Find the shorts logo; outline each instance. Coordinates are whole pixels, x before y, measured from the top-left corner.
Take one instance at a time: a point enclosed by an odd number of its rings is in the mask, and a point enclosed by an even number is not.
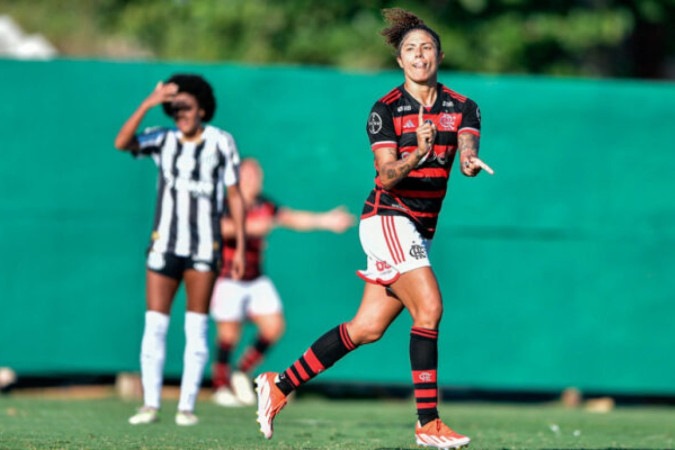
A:
[[[384,271],[389,269],[392,267],[385,261],[377,261],[376,263],[376,267],[377,271]]]
[[[164,268],[166,263],[163,254],[156,252],[150,252],[147,260],[147,264],[150,269],[156,270],[160,270]]]
[[[418,375],[420,381],[425,382],[431,382],[432,380],[432,375],[428,372],[423,372]]]
[[[426,258],[426,252],[425,248],[421,245],[417,244],[413,244],[410,249],[409,255],[413,257],[418,260]]]
[[[199,272],[207,272],[211,271],[211,268],[209,264],[202,262],[195,262],[193,265],[194,270],[198,271]]]
[[[383,122],[381,118],[378,113],[372,112],[369,118],[368,123],[368,130],[370,134],[377,134],[382,130]]]

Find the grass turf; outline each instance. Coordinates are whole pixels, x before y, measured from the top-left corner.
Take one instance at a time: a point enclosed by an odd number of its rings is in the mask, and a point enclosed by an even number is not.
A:
[[[177,427],[173,420],[177,401],[164,401],[159,423],[143,426],[127,425],[127,419],[138,405],[112,397],[99,399],[48,399],[15,395],[0,396],[0,448],[5,449],[328,449],[414,449],[413,425],[416,420],[412,401],[388,400],[328,400],[321,398],[301,398],[289,404],[276,421],[274,438],[267,442],[258,431],[254,408],[223,408],[201,400],[196,409],[201,423],[194,427]],[[675,449],[675,409],[664,407],[632,407],[618,408],[606,414],[591,413],[580,409],[564,409],[555,405],[464,403],[445,402],[440,408],[441,415],[450,426],[472,438],[471,449]]]

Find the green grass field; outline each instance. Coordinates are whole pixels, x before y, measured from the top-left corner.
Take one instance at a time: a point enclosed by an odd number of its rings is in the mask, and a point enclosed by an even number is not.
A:
[[[268,442],[258,432],[254,408],[227,409],[216,406],[205,400],[198,403],[197,412],[201,420],[198,426],[185,428],[176,426],[172,420],[177,401],[164,401],[160,422],[146,426],[129,426],[126,421],[138,404],[113,397],[100,399],[48,399],[18,395],[0,396],[0,449],[338,449],[417,449],[413,439],[414,409],[412,401],[392,400],[327,400],[322,398],[304,397],[290,403],[277,419],[274,438]],[[606,414],[591,413],[580,409],[570,410],[554,405],[530,405],[444,402],[440,409],[442,417],[455,429],[472,437],[472,449],[675,449],[675,409],[664,407],[620,407]]]

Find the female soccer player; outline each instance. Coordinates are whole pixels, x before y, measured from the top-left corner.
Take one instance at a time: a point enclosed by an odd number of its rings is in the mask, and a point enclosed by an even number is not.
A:
[[[329,331],[313,343],[307,351],[281,374],[266,372],[256,378],[258,394],[258,419],[261,431],[267,439],[272,438],[274,418],[286,404],[286,397],[294,390],[331,366],[358,346],[377,341],[403,310],[407,309],[413,319],[409,350],[418,421],[414,432],[417,444],[439,448],[457,448],[467,445],[471,439],[455,432],[440,420],[437,408],[438,329],[443,309],[441,294],[427,255],[433,237],[455,155],[458,151],[462,174],[475,177],[484,165],[478,158],[480,118],[477,103],[437,82],[438,67],[443,57],[439,36],[413,13],[397,8],[382,11],[390,26],[381,31],[387,42],[395,49],[397,61],[403,72],[404,82],[379,99],[372,108],[366,127],[374,156],[376,171],[375,186],[365,202],[360,223],[360,241],[367,258],[367,269],[358,273],[366,282],[360,307],[353,318]]]
[[[157,421],[162,389],[166,337],[172,303],[181,281],[185,283],[187,298],[187,311],[185,317],[185,337],[184,362],[176,424],[186,426],[197,424],[194,408],[208,354],[207,334],[209,303],[217,272],[221,242],[219,223],[225,190],[235,230],[236,244],[231,269],[233,278],[241,278],[245,268],[244,206],[239,186],[238,170],[239,156],[234,139],[229,133],[207,124],[214,115],[216,104],[211,85],[199,75],[177,74],[157,86],[126,121],[115,139],[115,147],[138,156],[152,156],[159,169],[158,192],[154,225],[147,257],[145,326],[141,347],[141,364],[144,406],[128,420],[133,425],[151,423]],[[176,128],[156,128],[136,134],[146,112],[159,103],[175,123]]]

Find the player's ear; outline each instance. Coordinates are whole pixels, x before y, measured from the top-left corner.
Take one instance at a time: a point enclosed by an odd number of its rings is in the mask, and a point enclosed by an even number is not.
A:
[[[401,69],[403,69],[403,65],[402,58],[399,56],[398,55],[396,59],[398,64]]]

